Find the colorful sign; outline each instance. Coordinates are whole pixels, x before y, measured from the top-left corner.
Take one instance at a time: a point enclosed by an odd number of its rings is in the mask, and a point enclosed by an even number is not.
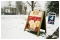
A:
[[[40,33],[40,29],[44,29],[46,33],[46,26],[45,15],[45,11],[33,10],[35,11],[31,11],[28,16],[28,18],[26,22],[26,24],[24,30],[24,32],[27,28],[29,31],[32,31],[36,33],[37,35],[37,37]],[[43,27],[43,25],[44,25],[44,26]]]
[[[51,13],[50,13],[48,17],[48,24],[54,24],[55,20],[55,15],[57,14],[53,13],[55,14]]]
[[[48,24],[54,24],[55,18],[55,16],[49,16],[48,19]]]

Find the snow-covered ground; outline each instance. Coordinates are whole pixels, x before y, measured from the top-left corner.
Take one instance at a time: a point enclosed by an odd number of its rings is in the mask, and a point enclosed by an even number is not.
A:
[[[47,22],[48,18],[47,16],[46,18],[46,25],[47,31],[46,36],[44,32],[39,36],[37,36],[33,34],[26,31],[24,31],[25,23],[26,23],[27,15],[1,15],[1,38],[4,39],[45,39],[45,38],[49,36],[47,35],[52,35],[56,30],[59,26],[59,17],[56,17],[55,24],[53,25],[47,23],[48,21]],[[41,29],[41,31],[42,31],[42,30]]]

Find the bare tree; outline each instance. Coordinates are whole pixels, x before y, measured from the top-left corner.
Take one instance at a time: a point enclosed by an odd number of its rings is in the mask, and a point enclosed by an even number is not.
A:
[[[37,2],[38,1],[34,2],[35,1],[31,1],[31,5],[27,0],[27,2],[31,7],[33,12],[35,5]]]

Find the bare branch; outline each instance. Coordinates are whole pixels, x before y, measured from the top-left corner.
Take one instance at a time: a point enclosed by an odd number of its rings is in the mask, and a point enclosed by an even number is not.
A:
[[[34,6],[37,2],[37,1],[34,3]]]
[[[37,0],[34,4],[34,8],[35,6],[35,5],[37,2]]]
[[[31,6],[32,6],[28,1],[26,2]]]

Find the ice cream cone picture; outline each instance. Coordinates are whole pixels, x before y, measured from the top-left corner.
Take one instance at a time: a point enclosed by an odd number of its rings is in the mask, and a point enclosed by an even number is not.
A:
[[[31,14],[29,17],[30,22],[29,20],[30,29],[36,30],[34,29],[37,27],[39,27],[40,22],[38,21],[39,19],[39,17],[37,17],[39,14],[39,10],[33,10],[35,11],[31,11],[30,15]]]
[[[38,16],[39,14],[39,10],[35,10],[30,12],[30,16]]]
[[[30,20],[29,22],[30,28],[31,29],[35,30],[36,27],[39,27],[40,21],[35,21],[34,23],[34,20]]]
[[[36,26],[36,23],[35,25],[34,20],[30,20],[29,22],[30,28],[31,29],[35,30]]]
[[[36,27],[39,27],[40,21],[35,21]]]
[[[33,13],[33,15],[38,15],[39,14],[39,10],[34,10]]]

